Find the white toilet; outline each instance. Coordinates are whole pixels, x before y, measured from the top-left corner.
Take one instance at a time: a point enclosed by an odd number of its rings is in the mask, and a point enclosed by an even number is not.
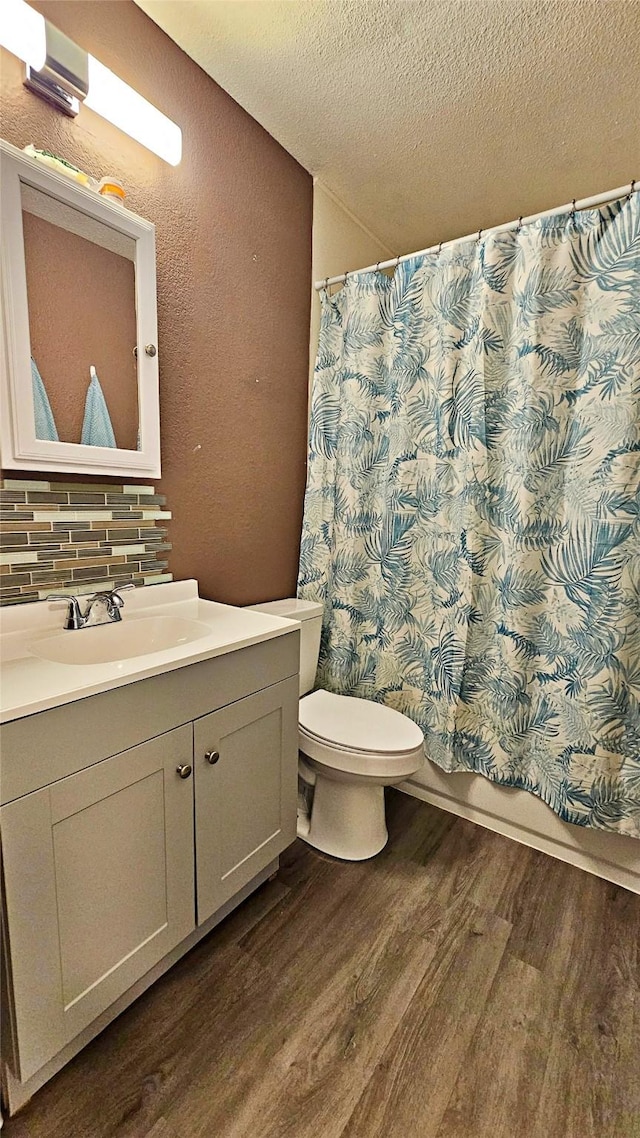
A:
[[[423,732],[413,721],[399,712],[372,701],[313,689],[319,653],[323,608],[321,604],[302,600],[288,599],[252,606],[255,610],[301,622],[300,700],[299,705],[299,771],[303,793],[299,796],[298,835],[317,849],[346,860],[364,860],[380,852],[387,842],[383,786],[399,783],[416,773],[423,763]]]

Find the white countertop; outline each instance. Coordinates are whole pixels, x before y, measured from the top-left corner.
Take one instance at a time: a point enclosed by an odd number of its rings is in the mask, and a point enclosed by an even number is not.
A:
[[[190,580],[141,587],[125,593],[122,623],[142,617],[165,616],[194,620],[209,626],[210,634],[169,649],[114,662],[84,665],[60,663],[42,659],[31,651],[30,643],[63,631],[66,607],[62,602],[37,602],[5,607],[0,615],[0,722],[7,722],[99,693],[284,635],[299,627],[297,622],[249,610],[199,599],[197,581]],[[64,632],[65,636],[81,637],[85,630]]]

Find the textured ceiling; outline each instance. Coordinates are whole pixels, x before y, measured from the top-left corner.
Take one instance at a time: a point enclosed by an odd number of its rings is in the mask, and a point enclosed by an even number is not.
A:
[[[614,187],[640,177],[640,0],[136,0],[140,7],[313,174],[318,176],[390,249],[403,252]]]

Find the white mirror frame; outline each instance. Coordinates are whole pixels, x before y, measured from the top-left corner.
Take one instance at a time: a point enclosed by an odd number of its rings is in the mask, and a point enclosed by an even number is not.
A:
[[[31,158],[5,141],[0,139],[1,313],[2,343],[0,353],[0,457],[3,468],[53,472],[59,471],[96,475],[157,476],[161,475],[155,251],[155,225]],[[141,449],[136,451],[36,439],[32,386],[29,318],[22,217],[21,184],[29,185],[135,240],[135,280],[137,347],[138,407]],[[145,351],[147,344],[156,346],[156,354],[150,357]]]

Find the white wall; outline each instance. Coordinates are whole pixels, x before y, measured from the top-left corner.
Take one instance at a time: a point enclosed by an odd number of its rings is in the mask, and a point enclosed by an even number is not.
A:
[[[312,254],[312,282],[367,266],[396,255],[362,224],[318,179],[314,179]],[[317,349],[320,318],[320,301],[315,289],[312,296],[310,348],[310,369],[312,375]]]

